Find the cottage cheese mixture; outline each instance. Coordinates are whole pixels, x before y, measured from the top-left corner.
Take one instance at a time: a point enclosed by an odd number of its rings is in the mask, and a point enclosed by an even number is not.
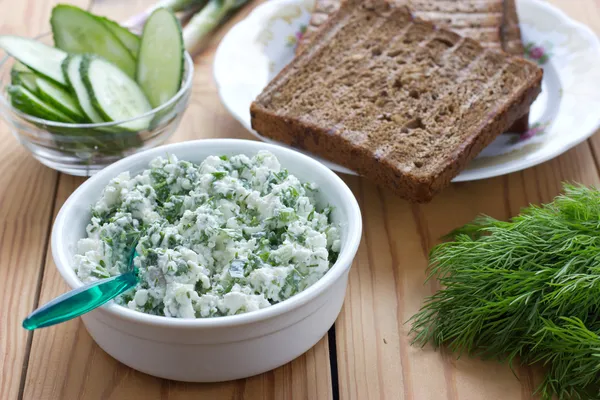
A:
[[[113,179],[105,189],[100,199],[92,208],[92,217],[87,229],[88,237],[79,241],[74,269],[81,280],[87,282],[120,274],[126,271],[133,244],[138,241],[134,265],[138,268],[140,281],[136,288],[116,298],[117,303],[141,312],[169,317],[198,318],[238,314],[257,310],[282,301],[307,288],[323,276],[335,261],[340,250],[339,229],[329,221],[330,208],[319,209],[315,204],[316,185],[301,182],[281,167],[276,157],[267,152],[260,152],[255,156],[209,157],[199,165],[177,159],[173,156],[152,160],[150,168],[133,178],[126,172]]]

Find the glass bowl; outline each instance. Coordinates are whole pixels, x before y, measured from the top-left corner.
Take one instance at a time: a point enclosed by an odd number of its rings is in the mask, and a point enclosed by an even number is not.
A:
[[[0,112],[13,134],[23,146],[29,150],[36,159],[46,166],[70,175],[89,176],[116,161],[129,155],[154,147],[165,142],[177,128],[188,104],[191,91],[194,68],[193,62],[189,54],[185,51],[184,73],[181,87],[177,94],[166,103],[146,113],[131,119],[111,122],[74,124],[49,121],[25,114],[13,107],[7,94],[7,89],[11,82],[10,71],[15,61],[13,57],[7,56],[0,60]],[[138,119],[152,117],[149,128],[145,130],[131,131],[122,128],[121,124]],[[35,39],[52,46],[52,35],[48,33]]]

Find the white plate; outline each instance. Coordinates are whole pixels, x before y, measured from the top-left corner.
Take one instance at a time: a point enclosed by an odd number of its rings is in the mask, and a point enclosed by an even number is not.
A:
[[[543,91],[531,107],[529,132],[523,135],[503,134],[482,152],[454,181],[466,181],[487,178],[525,169],[555,157],[589,137],[600,127],[600,58],[600,41],[588,27],[572,20],[558,9],[540,0],[518,0],[517,4],[527,57],[544,67]],[[214,64],[214,75],[221,101],[231,114],[253,134],[264,141],[276,143],[251,130],[249,108],[252,101],[281,69],[293,59],[296,42],[308,23],[314,0],[271,0],[257,7],[247,18],[233,27],[222,41],[216,53]],[[311,155],[335,171],[354,174],[352,170]]]

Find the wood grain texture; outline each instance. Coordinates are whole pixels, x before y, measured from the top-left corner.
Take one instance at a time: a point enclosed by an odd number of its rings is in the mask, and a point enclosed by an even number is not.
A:
[[[344,177],[358,198],[363,212],[364,234],[358,254],[351,270],[347,295],[343,310],[336,323],[336,339],[339,393],[341,399],[392,399],[429,400],[532,399],[531,393],[540,380],[540,371],[528,368],[518,368],[516,378],[505,365],[469,359],[456,360],[443,351],[410,347],[407,319],[418,310],[424,298],[439,288],[434,284],[423,285],[428,251],[441,235],[484,212],[501,219],[514,215],[526,204],[549,201],[559,192],[563,181],[600,185],[596,155],[600,155],[600,136],[596,136],[556,159],[511,175],[477,182],[454,184],[431,203],[423,206],[411,205],[359,178]],[[147,399],[151,400],[222,399],[329,399],[333,397],[328,345],[326,337],[304,355],[281,368],[249,379],[217,384],[189,384],[158,379],[135,371],[119,363],[98,348],[78,319],[28,335],[20,326],[22,318],[35,306],[37,294],[42,304],[68,289],[57,272],[47,245],[51,221],[64,201],[83,180],[58,174],[40,165],[11,137],[6,124],[0,127],[0,307],[11,312],[1,314],[0,326],[0,399]],[[256,1],[218,31],[205,52],[195,58],[195,79],[190,105],[172,142],[212,137],[252,138],[250,134],[225,111],[218,98],[212,76],[212,60],[217,43],[226,31],[261,1]],[[0,32],[32,35],[46,28],[53,0],[10,2],[4,0],[0,20]],[[600,34],[600,0],[548,0]],[[156,0],[96,0],[92,8],[94,12],[121,20],[145,8]],[[68,1],[85,7],[87,0]]]
[[[179,400],[200,398],[207,399],[328,399],[332,397],[332,389],[327,338],[323,339],[312,349],[292,362],[278,369],[249,379],[232,382],[209,384],[180,383],[156,378],[133,370],[121,364],[106,354],[94,342],[79,319],[56,326],[34,332],[30,360],[23,395],[23,399],[159,399]],[[212,59],[215,47],[213,43],[207,51],[195,59],[196,67],[191,103],[176,134],[171,138],[171,142],[212,137],[231,137],[250,138],[249,133],[226,113],[219,101],[212,78]],[[145,8],[154,1],[133,1],[125,6],[117,0],[105,0],[94,3],[92,11],[119,20]],[[57,272],[49,250],[41,290],[40,303],[45,302],[69,289]],[[66,199],[83,180],[61,174],[58,185],[55,215]]]
[[[455,184],[427,205],[411,205],[400,200],[388,191],[378,189],[366,181],[355,178],[346,178],[360,202],[364,220],[364,238],[350,274],[349,289],[344,307],[336,325],[340,399],[412,399],[416,400],[453,399],[528,399],[539,382],[539,372],[528,368],[519,368],[515,377],[507,365],[465,358],[458,361],[444,352],[427,347],[421,349],[410,346],[408,332],[410,325],[405,323],[419,308],[424,298],[439,288],[433,283],[424,285],[427,254],[438,238],[482,213],[504,219],[516,214],[523,207],[531,203],[547,202],[560,192],[562,181],[580,182],[589,185],[598,185],[600,181],[588,143],[584,143],[556,159],[540,166],[507,176],[476,182]]]
[[[33,159],[11,134],[10,127],[4,120],[0,125],[0,307],[3,311],[0,315],[0,399],[13,399],[19,396],[23,373],[27,365],[31,334],[21,327],[21,321],[34,307],[38,293],[41,269],[43,264],[51,217],[56,185],[57,173],[43,166]],[[34,36],[47,31],[50,10],[55,1],[44,1],[25,0],[17,2],[3,1],[0,5],[0,33],[13,35]],[[85,2],[77,0],[79,3],[85,6]]]

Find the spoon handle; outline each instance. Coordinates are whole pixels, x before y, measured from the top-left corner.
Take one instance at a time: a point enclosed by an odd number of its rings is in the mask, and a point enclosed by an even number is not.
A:
[[[23,328],[30,330],[49,326],[66,321],[86,313],[98,307],[124,292],[134,287],[137,283],[137,276],[135,272],[128,272],[117,276],[97,281],[91,283],[72,290],[54,299],[31,313],[23,322]]]

